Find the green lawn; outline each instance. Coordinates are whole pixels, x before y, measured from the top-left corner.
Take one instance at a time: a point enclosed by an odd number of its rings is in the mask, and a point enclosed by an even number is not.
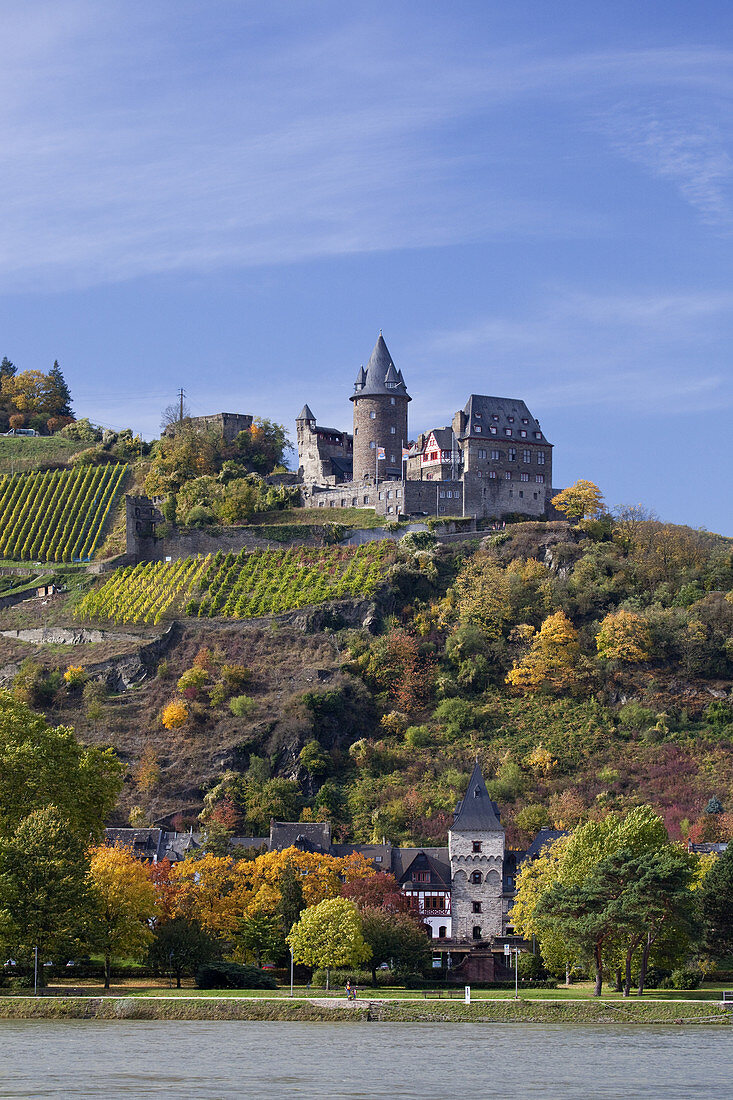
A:
[[[180,990],[169,988],[167,984],[145,985],[142,981],[131,988],[127,983],[114,984],[114,991],[130,996],[154,997],[217,998],[239,997],[273,999],[289,998],[289,984],[274,990],[197,990],[189,980],[187,987]],[[579,983],[568,988],[519,990],[520,1000],[557,1001],[594,1000],[592,983]],[[699,990],[647,990],[641,1000],[682,1001],[705,1001],[720,1002],[725,985],[707,985]],[[434,998],[424,998],[422,990],[409,990],[399,987],[374,989],[370,986],[359,986],[358,999],[401,1000],[430,1000]],[[321,988],[294,985],[294,996],[301,998],[316,998],[343,997],[343,989],[338,987],[328,992]],[[509,989],[486,990],[472,989],[471,1000],[514,1000],[514,991]],[[623,995],[604,988],[600,1001],[623,1001]],[[84,983],[85,989],[91,995],[100,989],[101,983]],[[463,987],[458,987],[460,997],[450,998],[444,995],[445,1001],[462,999]],[[633,992],[630,1000],[640,1000]]]
[[[0,436],[0,473],[9,473],[35,469],[42,463],[51,461],[67,463],[71,456],[89,446],[89,444],[54,436],[42,437],[10,437]]]

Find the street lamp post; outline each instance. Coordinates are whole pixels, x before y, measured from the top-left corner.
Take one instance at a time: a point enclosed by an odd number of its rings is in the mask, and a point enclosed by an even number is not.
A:
[[[294,948],[290,947],[291,962],[290,969],[290,997],[293,998],[294,965],[294,956],[293,949]]]
[[[517,947],[513,947],[508,944],[504,944],[504,952],[505,956],[511,957],[512,953],[514,954],[515,972],[515,999],[518,999],[518,958],[521,950]]]

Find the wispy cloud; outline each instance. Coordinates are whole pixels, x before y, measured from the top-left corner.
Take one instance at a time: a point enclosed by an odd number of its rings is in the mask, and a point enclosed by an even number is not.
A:
[[[636,88],[642,102],[667,87],[717,101],[733,93],[729,54],[720,49],[667,49],[544,55],[538,48],[487,48],[481,43],[442,41],[440,17],[393,34],[400,13],[328,8],[339,17],[319,21],[285,3],[259,13],[244,4],[155,4],[70,0],[64,3],[5,4],[3,102],[0,106],[0,209],[0,284],[8,289],[89,284],[165,272],[296,262],[313,258],[430,247],[503,238],[546,238],[607,233],[609,216],[602,205],[546,190],[542,182],[542,152],[536,151],[533,176],[502,175],[498,153],[512,151],[518,114],[511,105],[562,104],[563,127],[578,133],[596,125],[616,156],[632,158],[658,177],[671,180],[707,220],[722,223],[728,216],[729,161],[724,130],[652,112],[624,125],[611,111],[621,89]]]
[[[733,405],[727,333],[733,314],[733,292],[602,295],[553,288],[533,310],[521,317],[488,317],[454,331],[436,331],[409,351],[405,372],[409,378],[410,360],[428,365],[421,371],[426,383],[415,406],[415,415],[429,420],[432,415],[445,418],[446,377],[460,377],[461,391],[453,396],[457,408],[470,391],[523,396],[534,409],[554,410],[570,407],[623,408],[625,416],[720,410]]]

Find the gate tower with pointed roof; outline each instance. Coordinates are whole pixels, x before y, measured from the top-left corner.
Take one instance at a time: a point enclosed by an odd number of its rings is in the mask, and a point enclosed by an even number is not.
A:
[[[410,399],[401,371],[397,370],[380,332],[366,369],[361,366],[354,384],[354,393],[349,397],[353,404],[353,481],[361,482],[390,479],[400,479],[402,475],[402,448],[408,444],[408,404]],[[384,459],[379,457],[380,451],[384,451]]]
[[[456,809],[453,823],[447,836],[452,879],[452,934],[454,939],[461,941],[486,939],[503,934],[503,914],[502,907],[505,831],[500,821],[498,808],[489,796],[478,761],[474,767],[465,796]]]

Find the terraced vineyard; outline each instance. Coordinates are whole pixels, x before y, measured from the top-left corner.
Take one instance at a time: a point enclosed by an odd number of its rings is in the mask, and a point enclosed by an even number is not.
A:
[[[372,596],[383,579],[394,550],[394,542],[384,540],[353,548],[316,548],[294,547],[284,550],[242,551],[239,555],[218,553],[214,557],[181,559],[170,563],[145,563],[116,571],[100,588],[87,594],[76,610],[77,617],[97,621],[158,623],[164,615],[178,614],[246,618],[276,614],[338,598]]]
[[[88,561],[96,549],[107,517],[121,487],[126,469],[125,465],[107,465],[98,467],[82,466],[75,469],[24,473],[0,476],[0,556],[8,559],[57,562]]]

